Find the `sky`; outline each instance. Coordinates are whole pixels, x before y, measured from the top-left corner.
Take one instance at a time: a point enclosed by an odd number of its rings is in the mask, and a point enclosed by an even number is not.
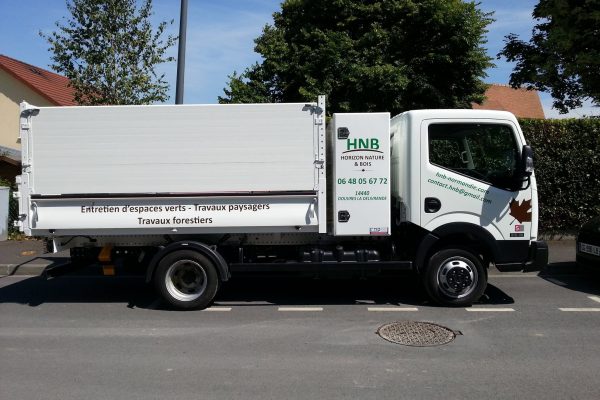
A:
[[[259,36],[264,26],[272,22],[272,14],[279,9],[281,0],[189,0],[184,103],[216,103],[228,81],[227,76],[235,71],[240,72],[261,58],[254,51],[254,39]],[[51,58],[47,44],[38,32],[52,32],[56,22],[69,15],[64,0],[0,0],[0,53],[5,55],[50,70]],[[493,11],[495,20],[488,28],[486,47],[489,55],[495,57],[503,46],[504,35],[515,33],[525,40],[529,40],[535,22],[531,15],[537,0],[480,0],[480,8],[487,12]],[[180,0],[154,0],[154,22],[175,20],[168,28],[168,33],[177,36],[178,30]],[[504,84],[508,82],[513,65],[502,59],[493,61],[497,66],[488,70],[485,82]],[[175,101],[176,62],[159,66],[158,71],[164,74],[170,85],[170,103]],[[552,108],[552,100],[548,94],[540,93],[546,117],[550,118],[565,117]],[[600,110],[587,102],[583,108],[571,111],[567,117],[580,117],[586,115],[600,115]],[[170,55],[177,57],[177,45],[168,50]]]

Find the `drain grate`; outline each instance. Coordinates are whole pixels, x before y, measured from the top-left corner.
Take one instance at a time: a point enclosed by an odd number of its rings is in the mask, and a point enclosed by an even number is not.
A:
[[[379,336],[388,341],[393,343],[418,347],[435,346],[447,344],[455,339],[457,333],[450,329],[434,323],[414,321],[399,321],[383,325],[376,332]]]

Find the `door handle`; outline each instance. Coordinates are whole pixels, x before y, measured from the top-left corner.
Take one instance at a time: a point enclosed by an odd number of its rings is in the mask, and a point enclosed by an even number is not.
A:
[[[424,209],[425,213],[434,213],[438,212],[441,208],[441,203],[439,199],[431,197],[426,197],[424,203]]]

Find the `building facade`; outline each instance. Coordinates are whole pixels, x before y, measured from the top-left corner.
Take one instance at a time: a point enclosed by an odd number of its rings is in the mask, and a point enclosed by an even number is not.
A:
[[[24,101],[37,106],[62,106],[75,105],[73,98],[73,90],[68,86],[69,80],[62,76],[49,71],[0,54],[0,177],[11,180],[20,173],[20,145],[18,137],[19,131],[20,102]]]

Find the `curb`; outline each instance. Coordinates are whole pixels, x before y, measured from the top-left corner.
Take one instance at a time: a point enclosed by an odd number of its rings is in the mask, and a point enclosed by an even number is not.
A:
[[[0,263],[0,276],[41,276],[48,267],[56,267],[65,263],[69,263],[70,259],[69,255],[63,253],[63,255],[43,255],[23,260],[22,262],[10,262]],[[573,247],[573,254],[571,258],[570,254],[567,258],[563,257],[554,260],[555,263],[574,261],[574,247],[575,239],[565,238],[562,240],[551,240],[549,244],[550,250],[552,253],[553,248],[558,248]]]
[[[7,264],[3,265],[0,265],[0,276],[21,276],[25,275],[34,276],[38,276],[42,275],[43,271],[51,264]]]
[[[48,267],[53,266],[51,267],[57,266],[63,264],[68,261],[68,259],[62,258],[57,258],[54,260],[46,260],[46,262],[26,262],[18,264],[0,264],[0,276],[41,276]]]
[[[542,240],[556,242],[564,242],[575,241],[577,238],[577,234],[540,234],[539,236],[539,240]]]

